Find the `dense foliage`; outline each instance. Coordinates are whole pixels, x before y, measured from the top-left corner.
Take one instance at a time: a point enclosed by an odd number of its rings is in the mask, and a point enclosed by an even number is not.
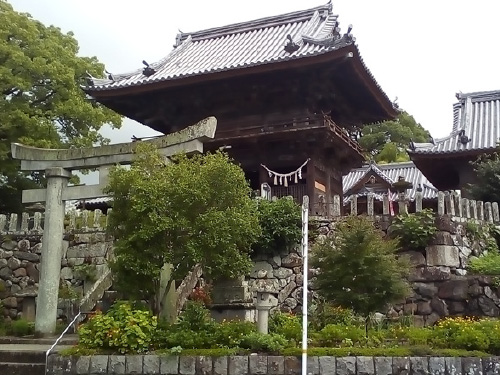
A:
[[[302,234],[301,229],[301,209],[299,205],[290,198],[285,197],[274,201],[262,200],[257,200],[258,208],[259,222],[262,229],[262,233],[258,240],[252,247],[255,253],[260,254],[271,254],[287,248],[300,242]]]
[[[94,101],[88,100],[80,87],[88,74],[98,77],[102,76],[105,67],[94,57],[78,57],[78,44],[72,33],[64,34],[58,27],[44,25],[27,14],[16,12],[5,0],[0,0],[0,204],[0,212],[19,212],[21,208],[21,190],[32,187],[41,182],[41,177],[38,173],[27,176],[19,172],[19,163],[10,158],[10,144],[15,141],[31,146],[49,148],[61,148],[89,146],[105,141],[98,132],[102,125],[107,123],[119,128],[121,121],[120,116]]]
[[[404,259],[399,258],[395,255],[399,247],[397,240],[384,239],[383,234],[373,226],[372,222],[364,217],[351,216],[336,224],[334,231],[334,236],[318,243],[314,246],[311,259],[313,266],[319,269],[316,284],[320,294],[328,301],[350,309],[366,317],[371,313],[381,310],[388,304],[405,297],[408,292],[408,286],[405,278],[409,272],[409,266]]]
[[[218,323],[210,318],[208,310],[200,303],[189,303],[183,313],[174,324],[159,323],[150,312],[132,308],[128,303],[118,303],[106,314],[97,313],[79,328],[80,345],[66,354],[95,354],[99,352],[116,353],[140,353],[156,350],[170,354],[199,355],[232,355],[252,352],[277,353],[284,355],[297,355],[301,337],[301,316],[277,312],[271,316],[269,334],[257,334],[255,324],[250,322],[226,321]],[[413,356],[438,355],[451,356],[500,354],[500,321],[496,319],[485,319],[461,317],[445,318],[432,327],[415,327],[403,319],[372,325],[365,331],[364,320],[343,309],[333,308],[331,316],[336,323],[325,321],[323,325],[310,325],[309,344],[310,355],[336,355],[345,356],[352,355]],[[312,312],[311,317],[319,321]],[[345,322],[346,314],[351,317]]]
[[[402,215],[401,214],[394,217],[391,223],[390,232],[391,236],[398,238],[403,250],[422,250],[427,246],[437,230],[435,224],[435,219],[434,212],[430,209],[425,209],[415,213],[413,213]]]
[[[157,318],[147,311],[135,309],[128,303],[120,303],[115,305],[106,315],[99,312],[89,319],[88,323],[81,326],[78,331],[80,344],[87,348],[97,348],[113,350],[122,353],[138,353],[148,351],[152,344],[153,337],[157,327]]]
[[[476,181],[474,184],[467,186],[472,199],[488,202],[500,202],[500,156],[497,152],[490,155],[484,155],[474,162],[472,164],[477,177]]]
[[[251,191],[241,168],[233,163],[226,154],[219,153],[191,156],[180,155],[173,158],[171,163],[166,163],[156,148],[144,143],[137,146],[135,161],[129,170],[118,166],[110,172],[110,181],[107,190],[113,199],[113,207],[109,227],[115,238],[115,260],[112,266],[117,284],[129,296],[154,302],[155,313],[160,311],[159,303],[163,299],[159,292],[160,272],[165,263],[173,266],[173,280],[182,280],[196,264],[200,264],[207,279],[230,278],[245,274],[251,267],[250,253],[252,245],[260,234],[256,205],[250,198]]]
[[[489,252],[483,256],[471,258],[467,268],[474,274],[500,276],[500,254],[497,250],[496,252]]]
[[[174,324],[168,324],[164,322],[157,323],[156,317],[145,311],[132,309],[131,305],[127,303],[120,303],[114,306],[108,314],[97,314],[79,328],[79,347],[85,349],[93,349],[98,348],[115,352],[126,353],[144,352],[149,350],[168,349],[172,354],[187,349],[214,349],[237,348],[244,350],[250,350],[276,352],[286,347],[287,341],[285,337],[277,334],[264,335],[257,333],[255,324],[249,322],[229,321],[218,323],[211,319],[208,311],[202,304],[195,302],[189,302],[185,310]]]
[[[430,138],[429,132],[416,122],[412,116],[405,112],[401,112],[397,119],[377,124],[364,126],[361,131],[362,136],[358,139],[360,144],[367,152],[369,158],[379,162],[383,162],[387,163],[405,161],[410,160],[406,151],[411,141],[418,142],[428,142]]]

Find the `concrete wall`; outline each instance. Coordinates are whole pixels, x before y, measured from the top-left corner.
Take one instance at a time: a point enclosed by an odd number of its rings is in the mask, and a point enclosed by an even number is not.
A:
[[[187,356],[183,357],[148,355],[112,356],[103,355],[76,357],[62,357],[55,355],[50,355],[47,375],[72,374],[157,374],[182,375],[301,375],[301,359],[297,357],[271,356],[254,355],[246,356],[214,357],[203,357]],[[500,373],[500,357],[477,358],[469,357],[339,357],[325,357],[308,357],[307,373],[313,375],[422,375],[491,375]]]

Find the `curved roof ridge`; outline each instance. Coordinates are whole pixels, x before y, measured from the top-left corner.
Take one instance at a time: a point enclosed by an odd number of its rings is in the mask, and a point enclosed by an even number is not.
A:
[[[178,54],[185,50],[192,41],[191,38],[187,38],[183,43],[175,48],[169,52],[166,56],[159,60],[148,65],[154,69],[158,69],[162,67],[167,62],[173,58]],[[119,80],[128,79],[133,77],[139,75],[143,76],[143,80],[143,82],[148,80],[149,78],[154,79],[156,74],[160,71],[158,70],[153,74],[149,77],[144,76],[143,75],[143,68],[139,68],[129,72],[117,74],[112,74],[114,80],[107,79],[102,83],[112,83]],[[96,79],[94,79],[94,83],[98,83]]]
[[[371,170],[373,171],[383,179],[387,182],[391,184],[395,182],[396,181],[394,181],[383,173],[383,172],[376,163],[371,163],[368,168],[366,172],[363,176],[363,177],[367,175],[370,171]]]
[[[426,147],[434,147],[435,145],[436,144],[445,142],[458,135],[463,128],[464,127],[458,127],[458,128],[454,130],[449,134],[448,135],[441,138],[434,139],[434,143],[428,142],[414,142],[413,145],[417,148],[419,147],[417,146]]]
[[[180,42],[184,41],[187,37],[191,36],[194,41],[216,38],[222,36],[230,34],[241,33],[261,28],[273,27],[292,22],[308,21],[315,12],[326,12],[330,14],[332,10],[331,1],[326,4],[314,7],[309,9],[290,12],[283,14],[270,16],[248,21],[230,24],[224,26],[216,27],[192,32],[180,33],[179,38]]]
[[[461,100],[462,101],[470,97],[474,102],[474,100],[481,101],[485,101],[496,100],[500,99],[500,90],[491,90],[487,91],[481,91],[465,93],[457,93],[456,95],[457,99]]]
[[[391,169],[395,167],[404,167],[402,166],[414,167],[414,163],[411,161],[401,161],[399,162],[394,162],[382,164],[377,164],[378,167],[382,169],[387,168],[387,169]]]

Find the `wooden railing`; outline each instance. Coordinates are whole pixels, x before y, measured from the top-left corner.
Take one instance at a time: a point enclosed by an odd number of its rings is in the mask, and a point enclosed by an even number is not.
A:
[[[294,200],[302,205],[302,200],[305,195],[307,195],[307,189],[305,184],[297,184],[286,187],[282,186],[275,186],[271,187],[271,196],[279,198],[289,196],[293,197]]]

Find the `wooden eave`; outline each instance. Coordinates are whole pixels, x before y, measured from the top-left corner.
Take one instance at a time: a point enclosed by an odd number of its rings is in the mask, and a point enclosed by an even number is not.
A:
[[[269,63],[238,69],[234,69],[206,74],[202,74],[174,79],[169,79],[164,81],[154,82],[133,86],[100,90],[92,90],[92,87],[87,87],[83,90],[97,100],[103,99],[108,104],[114,98],[118,98],[168,89],[175,87],[194,85],[207,82],[228,80],[235,77],[250,76],[268,72],[290,70],[318,65],[323,63],[336,61],[341,63],[345,62],[352,65],[356,73],[384,113],[386,119],[395,118],[398,113],[397,111],[374,80],[363,64],[357,48],[354,44],[345,47],[319,55],[273,63]],[[346,56],[350,53],[354,54],[351,58]]]

